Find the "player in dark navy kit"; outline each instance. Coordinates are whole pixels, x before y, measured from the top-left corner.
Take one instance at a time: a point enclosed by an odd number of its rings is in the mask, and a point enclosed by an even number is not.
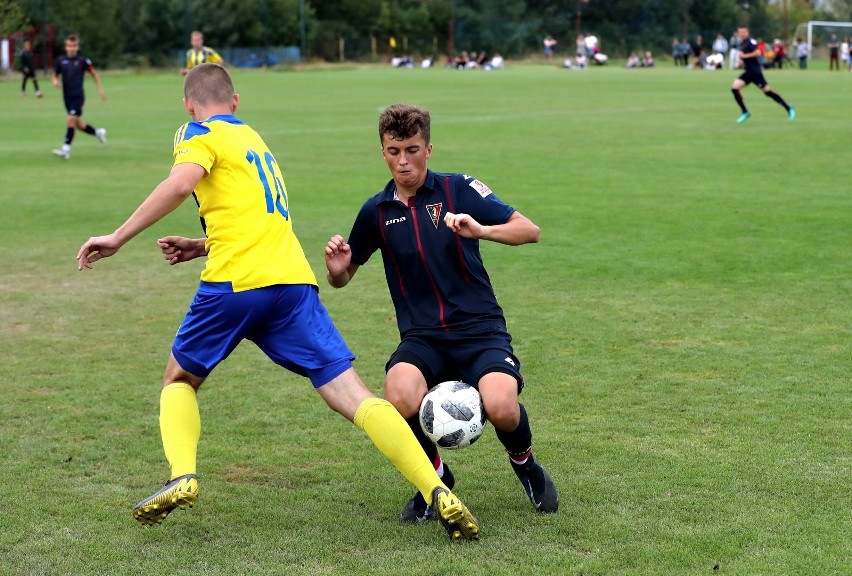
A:
[[[743,112],[737,119],[738,124],[745,122],[752,115],[745,106],[741,91],[743,87],[751,83],[759,87],[769,97],[775,101],[787,111],[790,121],[795,120],[796,114],[795,109],[786,103],[782,97],[771,89],[764,77],[756,41],[751,38],[747,27],[738,27],[737,36],[741,39],[739,58],[743,61],[744,71],[732,84],[732,92],[737,103]]]
[[[103,146],[107,144],[105,128],[96,129],[84,121],[82,117],[82,110],[85,99],[83,86],[84,78],[86,72],[91,74],[97,86],[99,94],[103,101],[106,97],[99,76],[92,63],[89,59],[79,54],[79,41],[77,35],[69,35],[65,41],[65,56],[58,58],[55,64],[53,79],[53,84],[56,88],[62,87],[65,106],[67,111],[67,126],[64,144],[58,149],[52,150],[55,155],[66,160],[70,158],[71,144],[77,129],[96,137]]]
[[[518,358],[514,355],[503,312],[497,301],[479,251],[479,239],[511,245],[539,242],[540,230],[535,224],[501,200],[482,182],[468,175],[433,172],[426,167],[431,152],[429,111],[397,103],[382,112],[379,123],[382,153],[393,177],[384,190],[366,201],[358,213],[347,241],[335,234],[326,245],[327,280],[334,287],[344,287],[377,249],[381,251],[387,282],[396,313],[401,342],[386,364],[385,396],[406,419],[446,485],[453,486],[454,477],[438,453],[437,447],[421,432],[418,409],[428,389],[443,380],[459,379],[479,388],[486,413],[509,456],[510,462],[535,508],[542,512],[557,512],[558,496],[554,482],[532,454],[532,434],[527,414],[518,397],[524,385]],[[404,506],[400,520],[414,522],[430,519],[434,511],[418,493]]]
[[[22,79],[21,94],[23,98],[27,96],[26,88],[28,79],[32,80],[36,98],[42,98],[43,95],[39,88],[38,82],[36,74],[35,58],[30,40],[25,40],[23,44],[23,49],[20,56],[21,63],[20,68],[23,76]]]

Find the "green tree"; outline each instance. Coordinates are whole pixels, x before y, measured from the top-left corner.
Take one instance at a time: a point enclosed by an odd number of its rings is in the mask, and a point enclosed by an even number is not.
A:
[[[22,31],[29,26],[29,21],[22,7],[14,0],[0,0],[0,37],[5,37],[13,33]]]

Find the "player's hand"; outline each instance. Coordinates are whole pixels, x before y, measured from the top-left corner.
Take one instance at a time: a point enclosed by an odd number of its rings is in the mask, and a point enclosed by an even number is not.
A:
[[[52,83],[55,88],[60,88],[60,84],[57,78],[55,76],[52,80]]]
[[[455,214],[447,211],[444,218],[445,225],[453,231],[463,237],[468,238],[478,239],[483,237],[485,233],[485,227],[478,223],[474,218],[467,214]]]
[[[102,101],[106,101],[106,97],[105,92],[101,89],[100,91],[99,89],[99,94]]]
[[[94,262],[106,257],[114,255],[119,249],[121,245],[114,234],[103,236],[90,238],[87,242],[82,245],[77,254],[78,270],[82,270],[85,268],[92,269]]]
[[[203,239],[193,239],[177,236],[168,236],[157,240],[158,246],[163,254],[166,261],[171,265],[188,261],[207,254],[206,250],[204,246]]]
[[[346,272],[348,267],[351,262],[351,248],[340,235],[334,235],[328,242],[325,249],[325,259],[327,268],[332,277],[336,277]]]

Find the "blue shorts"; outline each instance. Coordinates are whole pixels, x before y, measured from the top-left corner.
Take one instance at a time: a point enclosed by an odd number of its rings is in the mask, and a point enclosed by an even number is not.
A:
[[[64,98],[65,105],[68,115],[80,117],[82,114],[84,101],[84,97],[82,95],[69,97]]]
[[[520,371],[520,362],[513,352],[510,335],[503,328],[495,327],[494,329],[482,332],[442,332],[428,335],[422,334],[406,335],[386,364],[386,372],[396,363],[403,362],[409,363],[417,367],[423,375],[429,388],[445,380],[461,380],[477,388],[482,376],[494,372],[503,372],[512,376],[518,381],[518,394],[522,391],[525,384]]]
[[[196,376],[205,377],[245,339],[252,341],[275,363],[299,375],[308,377],[317,389],[351,367],[354,357],[320,301],[317,287],[312,285],[277,285],[233,293],[230,283],[211,283],[202,281],[174,340],[172,352],[181,368]]]

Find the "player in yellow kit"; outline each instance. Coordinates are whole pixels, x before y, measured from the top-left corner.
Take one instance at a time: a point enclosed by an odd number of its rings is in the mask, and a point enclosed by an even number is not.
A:
[[[191,48],[186,51],[185,65],[182,69],[183,75],[187,74],[189,70],[198,65],[204,63],[224,63],[224,59],[213,49],[204,45],[203,40],[203,34],[199,31],[193,31],[191,34]]]
[[[188,72],[184,85],[184,104],[193,120],[180,128],[175,135],[174,164],[170,174],[114,233],[87,240],[77,253],[78,269],[91,268],[97,260],[113,255],[128,241],[178,207],[192,193],[196,198],[207,238],[164,237],[157,242],[171,265],[207,255],[198,291],[175,338],[165,372],[160,402],[160,426],[164,450],[172,472],[163,489],[137,503],[132,514],[143,524],[159,523],[175,508],[186,508],[196,502],[199,488],[196,459],[201,426],[196,393],[210,372],[244,339],[251,340],[276,363],[309,379],[327,405],[363,429],[376,446],[438,510],[440,520],[452,539],[477,539],[479,524],[462,503],[444,486],[407,424],[391,404],[374,396],[364,385],[352,366],[353,356],[319,300],[316,279],[293,232],[289,199],[279,166],[260,136],[234,115],[239,102],[227,71],[218,64],[201,64]]]

